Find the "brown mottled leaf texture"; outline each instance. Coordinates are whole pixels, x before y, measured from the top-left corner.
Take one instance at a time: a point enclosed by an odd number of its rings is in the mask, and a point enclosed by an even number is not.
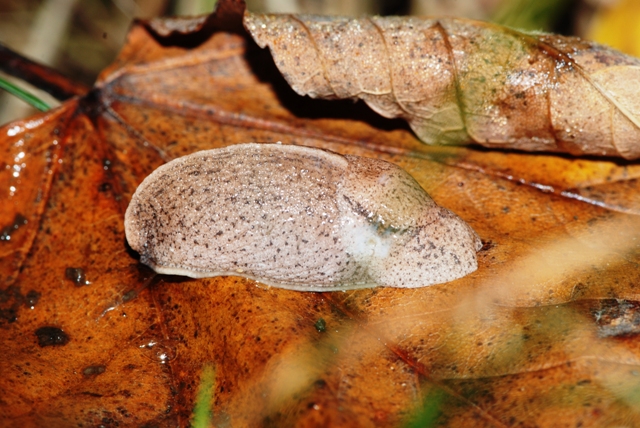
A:
[[[257,46],[241,26],[242,2],[221,2],[225,17],[134,24],[119,57],[99,78],[93,89],[54,110],[0,127],[0,427],[136,426],[190,426],[197,403],[213,427],[521,426],[640,426],[640,166],[637,161],[489,150],[475,146],[431,146],[419,141],[403,121],[381,118],[361,102],[314,100],[295,94],[275,67],[290,61]],[[257,141],[301,145],[390,161],[410,173],[438,204],[455,212],[483,238],[476,272],[447,283],[412,289],[382,287],[323,293],[283,290],[234,276],[199,279],[158,275],[143,266],[125,241],[124,214],[135,188],[159,165],[195,151]],[[449,135],[460,141],[466,131],[482,140],[514,139],[513,147],[554,149],[638,156],[628,138],[638,132],[631,118],[634,84],[622,91],[617,75],[628,76],[637,61],[588,44],[575,51],[565,39],[543,36],[533,39],[504,31],[491,38],[490,27],[455,20],[425,26],[420,37],[438,46],[445,55],[431,57],[440,94],[428,97],[418,85],[390,91],[388,71],[375,73],[382,81],[364,87],[354,65],[342,86],[328,79],[336,94],[378,96],[384,105],[418,111],[452,127]],[[507,96],[518,80],[517,73],[491,68],[506,85],[478,85],[484,73],[469,68],[484,59],[493,64],[518,64],[522,85],[528,85],[521,98]],[[322,48],[323,69],[307,68],[309,85],[329,72],[328,49]],[[414,19],[381,21],[361,20],[362,27],[419,25]],[[309,65],[320,50],[322,37],[314,37],[315,48],[300,50],[299,63]],[[288,17],[296,23],[298,36],[325,21]],[[216,373],[208,396],[198,394],[203,373]],[[269,33],[277,18],[253,18],[252,23]],[[481,104],[494,89],[505,96],[505,103]],[[335,63],[357,51],[357,45],[342,45]],[[561,114],[558,102],[589,107]],[[522,48],[551,45],[531,57]],[[558,84],[533,85],[548,73]],[[552,58],[574,58],[545,69]],[[424,68],[423,58],[416,54],[415,74]],[[344,32],[360,21],[340,21]],[[587,92],[560,84],[570,79]],[[499,46],[498,59],[485,57]],[[606,96],[619,87],[622,98]],[[467,106],[464,118],[457,109],[461,102]],[[399,46],[418,43],[402,37]],[[301,42],[281,42],[291,49]],[[513,111],[510,120],[498,112]],[[538,109],[552,109],[551,118]]]
[[[413,17],[374,17],[358,19],[331,17],[246,14],[245,25],[260,46],[269,46],[277,66],[297,93],[317,98],[356,98],[364,100],[372,109],[386,117],[405,119],[423,142],[431,144],[457,144],[473,141],[486,147],[579,154],[618,156],[628,159],[640,159],[640,60],[623,54],[607,47],[575,38],[543,34],[527,34],[495,25],[461,19],[432,19]]]

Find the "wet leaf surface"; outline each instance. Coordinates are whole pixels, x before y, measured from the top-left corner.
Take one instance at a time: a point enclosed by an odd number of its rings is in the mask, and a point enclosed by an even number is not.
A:
[[[213,368],[215,376],[211,405],[214,426],[400,426],[434,410],[442,426],[508,426],[513,425],[596,426],[640,424],[640,356],[637,308],[640,283],[640,211],[637,190],[640,167],[637,162],[423,145],[401,121],[381,119],[361,103],[310,100],[297,96],[280,76],[268,52],[257,47],[245,33],[216,31],[216,20],[165,24],[165,37],[143,22],[134,25],[121,54],[87,95],[67,101],[57,110],[0,128],[0,282],[0,385],[2,426],[188,426],[202,373]],[[476,273],[446,284],[411,290],[380,288],[334,293],[306,293],[276,289],[233,276],[199,280],[158,276],[141,266],[124,239],[123,215],[131,195],[142,179],[163,162],[194,151],[252,141],[298,144],[389,160],[408,170],[439,204],[448,207],[470,223],[484,241]],[[196,30],[195,43],[179,31],[175,28]]]

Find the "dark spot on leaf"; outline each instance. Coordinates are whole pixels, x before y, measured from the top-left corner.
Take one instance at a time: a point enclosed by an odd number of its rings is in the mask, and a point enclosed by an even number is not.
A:
[[[15,286],[10,286],[3,290],[0,290],[0,323],[5,322],[12,323],[18,320],[18,311],[22,305],[29,308],[33,308],[39,300],[42,295],[34,290],[30,290],[26,295],[22,294],[20,287],[13,285]]]
[[[138,294],[137,290],[131,290],[129,291],[123,295],[122,300],[123,302],[127,302],[136,298]]]
[[[86,367],[83,371],[83,375],[87,377],[90,377],[99,375],[105,372],[106,368],[104,365],[96,365],[94,366],[90,366]]]
[[[68,336],[60,327],[46,326],[38,329],[35,332],[40,347],[53,346],[60,346],[68,344],[69,338]]]
[[[4,227],[0,231],[0,241],[10,241],[12,234],[16,232],[20,227],[25,225],[29,222],[21,213],[17,213],[14,218],[13,222],[11,224]]]
[[[323,318],[319,318],[321,319],[318,319],[314,325],[314,326],[318,332],[325,332],[326,330],[326,322]]]
[[[70,267],[65,269],[65,277],[73,282],[77,286],[89,285],[89,283],[86,279],[85,271],[81,268],[74,268]]]
[[[26,294],[25,299],[25,305],[29,307],[32,307],[36,305],[39,300],[41,296],[41,293],[39,293],[34,290],[31,290]]]

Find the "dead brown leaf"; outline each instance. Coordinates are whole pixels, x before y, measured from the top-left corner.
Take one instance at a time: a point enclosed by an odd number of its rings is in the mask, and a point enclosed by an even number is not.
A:
[[[87,95],[68,101],[57,110],[0,128],[0,348],[1,425],[6,426],[188,426],[203,369],[214,366],[216,376],[211,407],[213,426],[400,426],[435,412],[437,424],[448,426],[570,425],[595,426],[640,424],[640,352],[637,327],[640,278],[640,222],[637,192],[640,165],[633,163],[422,145],[400,122],[381,119],[359,104],[308,100],[295,95],[280,77],[268,53],[254,45],[246,34],[218,31],[215,24],[168,23],[165,28],[195,28],[196,34],[167,31],[165,38],[143,23],[134,24],[122,53]],[[389,160],[408,170],[440,205],[447,206],[471,224],[485,242],[476,273],[446,284],[411,290],[383,288],[331,293],[305,293],[265,287],[252,281],[231,277],[197,280],[155,276],[140,266],[135,254],[127,249],[123,228],[124,211],[138,183],[164,161],[198,150],[251,141],[280,141]]]
[[[332,17],[246,14],[244,24],[261,47],[269,46],[279,69],[296,92],[316,98],[355,98],[364,100],[372,109],[386,117],[405,119],[422,140],[431,144],[458,144],[473,141],[486,147],[579,154],[619,156],[628,159],[640,159],[640,94],[636,82],[640,81],[640,60],[603,46],[578,39],[544,34],[528,34],[487,23],[461,19],[437,19],[413,17],[372,17],[359,19]]]

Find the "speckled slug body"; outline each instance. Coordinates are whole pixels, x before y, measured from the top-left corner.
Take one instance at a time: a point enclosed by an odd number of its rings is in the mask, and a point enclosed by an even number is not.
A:
[[[134,194],[125,216],[125,233],[130,246],[141,255],[141,261],[160,273],[183,275],[196,278],[224,275],[244,276],[272,286],[303,291],[330,291],[378,286],[419,287],[450,281],[477,270],[476,252],[482,245],[476,233],[454,213],[437,205],[411,176],[399,167],[384,161],[292,145],[249,143],[198,152],[176,159],[158,168],[143,181]]]

